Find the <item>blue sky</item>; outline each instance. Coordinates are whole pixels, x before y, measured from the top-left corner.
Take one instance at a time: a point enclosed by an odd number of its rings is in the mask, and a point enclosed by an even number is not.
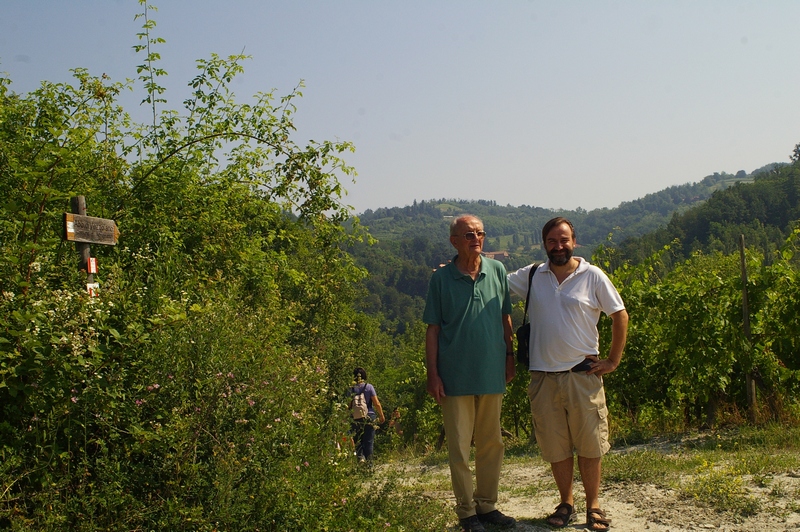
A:
[[[612,207],[673,185],[697,181],[714,172],[751,171],[770,162],[785,162],[800,139],[800,67],[799,1],[675,0],[671,1],[423,1],[155,0],[156,36],[164,37],[161,66],[167,70],[168,99],[177,106],[189,92],[185,85],[195,74],[195,58],[243,53],[253,56],[233,86],[240,102],[260,90],[286,94],[303,78],[307,86],[298,105],[296,141],[330,139],[352,140],[357,152],[346,157],[358,172],[355,183],[343,181],[350,194],[343,200],[358,212],[436,198],[487,199],[503,204],[575,209]],[[12,89],[22,93],[35,89],[41,80],[69,81],[69,68],[82,67],[119,81],[136,77],[135,67],[142,59],[131,50],[142,22],[133,18],[141,8],[136,0],[3,0],[0,10],[0,68],[13,80]],[[142,95],[125,105],[131,111]]]

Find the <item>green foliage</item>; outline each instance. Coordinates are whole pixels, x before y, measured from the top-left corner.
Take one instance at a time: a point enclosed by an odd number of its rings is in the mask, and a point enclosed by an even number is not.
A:
[[[424,350],[425,325],[418,321],[402,335],[398,337],[395,343],[381,359],[374,361],[379,375],[376,384],[381,401],[388,418],[393,411],[397,410],[395,423],[384,431],[378,433],[378,443],[388,444],[393,439],[396,447],[401,441],[403,449],[426,452],[433,448],[439,437],[442,425],[440,408],[426,391],[426,374]]]
[[[797,334],[795,311],[798,271],[788,250],[794,245],[791,238],[785,245],[787,250],[770,264],[763,264],[754,251],[746,254],[748,303],[752,335],[748,340],[743,327],[743,295],[739,253],[727,255],[698,253],[668,270],[662,261],[671,251],[669,246],[641,265],[618,268],[613,277],[623,296],[631,318],[625,356],[618,370],[606,378],[612,405],[624,415],[633,416],[634,423],[652,430],[682,430],[685,426],[713,424],[718,409],[723,402],[729,406],[728,415],[735,421],[737,411],[746,411],[745,374],[757,375],[765,417],[787,415],[796,399],[798,373],[796,356]],[[601,250],[597,261],[607,264],[613,260],[608,250]]]
[[[657,451],[646,449],[620,453],[612,453],[605,456],[603,460],[603,481],[614,482],[663,483],[667,478],[678,474],[692,464],[690,459],[685,455],[669,456]]]
[[[236,103],[229,88],[245,57],[202,59],[181,110],[169,108],[154,47],[164,42],[150,34],[155,26],[144,3],[140,51],[146,55],[137,72],[153,114],[153,124],[136,124],[114,100],[127,86],[76,69],[74,85],[45,83],[25,96],[10,91],[11,79],[0,78],[0,366],[0,528],[46,530],[308,530],[357,528],[376,529],[413,522],[436,505],[413,497],[391,498],[385,489],[365,490],[347,446],[348,417],[343,396],[352,366],[384,341],[374,322],[352,309],[364,273],[343,250],[365,236],[358,223],[341,203],[340,177],[354,174],[339,156],[353,150],[347,142],[294,142],[293,116],[299,89],[277,101],[271,93],[257,94],[252,102]],[[100,266],[100,296],[88,297],[73,246],[60,240],[62,217],[73,195],[86,195],[90,215],[115,219],[122,233],[118,247],[91,246]]]
[[[359,218],[379,241],[394,241],[406,238],[428,238],[437,244],[436,235],[447,235],[446,228],[450,217],[465,213],[475,214],[484,221],[487,232],[487,244],[491,247],[494,239],[502,238],[503,248],[525,256],[525,247],[538,246],[541,242],[540,231],[546,221],[556,216],[569,217],[579,229],[578,239],[581,244],[592,248],[604,241],[609,233],[614,232],[623,239],[642,236],[666,224],[674,213],[684,211],[708,199],[714,192],[725,189],[741,182],[751,182],[757,172],[764,173],[768,169],[760,169],[751,175],[741,172],[735,176],[723,172],[707,176],[699,182],[671,187],[630,202],[624,202],[614,209],[605,208],[588,211],[579,208],[575,210],[549,209],[527,206],[498,206],[495,201],[480,200],[436,199],[416,201],[411,206],[366,210]],[[518,250],[506,248],[509,243],[517,244]],[[432,267],[436,262],[426,262]],[[441,256],[433,261],[441,261]]]
[[[502,426],[516,438],[528,441],[533,441],[533,430],[529,400],[527,391],[530,380],[530,376],[527,368],[517,365],[515,378],[507,385],[501,415]]]

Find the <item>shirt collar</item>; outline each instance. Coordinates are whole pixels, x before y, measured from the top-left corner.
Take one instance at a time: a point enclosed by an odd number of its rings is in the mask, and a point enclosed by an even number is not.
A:
[[[578,265],[576,269],[573,273],[580,273],[587,270],[590,264],[587,260],[582,257],[572,257],[578,260]],[[550,266],[550,258],[545,263],[544,270],[551,271]]]
[[[463,273],[457,268],[456,263],[456,259],[458,256],[456,254],[447,266],[450,267],[451,274],[453,278],[458,279],[463,277],[472,278],[468,275]],[[485,260],[485,257],[482,257],[478,274],[478,278],[484,276],[483,268]]]

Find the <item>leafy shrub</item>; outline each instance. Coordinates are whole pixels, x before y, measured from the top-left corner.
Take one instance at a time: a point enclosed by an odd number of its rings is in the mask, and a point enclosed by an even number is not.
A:
[[[376,332],[351,306],[363,273],[342,250],[363,236],[357,222],[342,226],[351,213],[339,200],[343,192],[338,178],[353,173],[338,155],[353,149],[347,142],[293,143],[294,92],[274,103],[272,94],[258,94],[253,103],[237,104],[227,88],[244,57],[202,60],[182,112],[167,109],[153,46],[159,45],[145,4],[141,51],[148,54],[139,69],[154,123],[135,125],[114,100],[125,86],[75,70],[76,85],[46,83],[27,96],[10,92],[10,79],[0,78],[0,401],[0,528],[45,530],[306,530],[359,528],[380,530],[388,523],[412,522],[440,505],[412,497],[390,498],[384,489],[367,490],[346,445],[348,424],[342,395],[355,359]],[[121,230],[119,246],[92,248],[100,266],[100,296],[92,299],[85,291],[86,273],[77,271],[74,250],[60,239],[62,217],[74,195],[85,195],[91,215],[115,219]]]

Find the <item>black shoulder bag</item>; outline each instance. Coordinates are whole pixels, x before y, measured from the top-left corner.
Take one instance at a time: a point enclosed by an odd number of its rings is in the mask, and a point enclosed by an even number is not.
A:
[[[531,325],[527,318],[531,287],[532,283],[532,278],[540,264],[534,263],[530,270],[528,279],[529,283],[525,303],[523,319],[523,324],[516,330],[517,346],[516,356],[518,363],[529,368],[529,352]]]

